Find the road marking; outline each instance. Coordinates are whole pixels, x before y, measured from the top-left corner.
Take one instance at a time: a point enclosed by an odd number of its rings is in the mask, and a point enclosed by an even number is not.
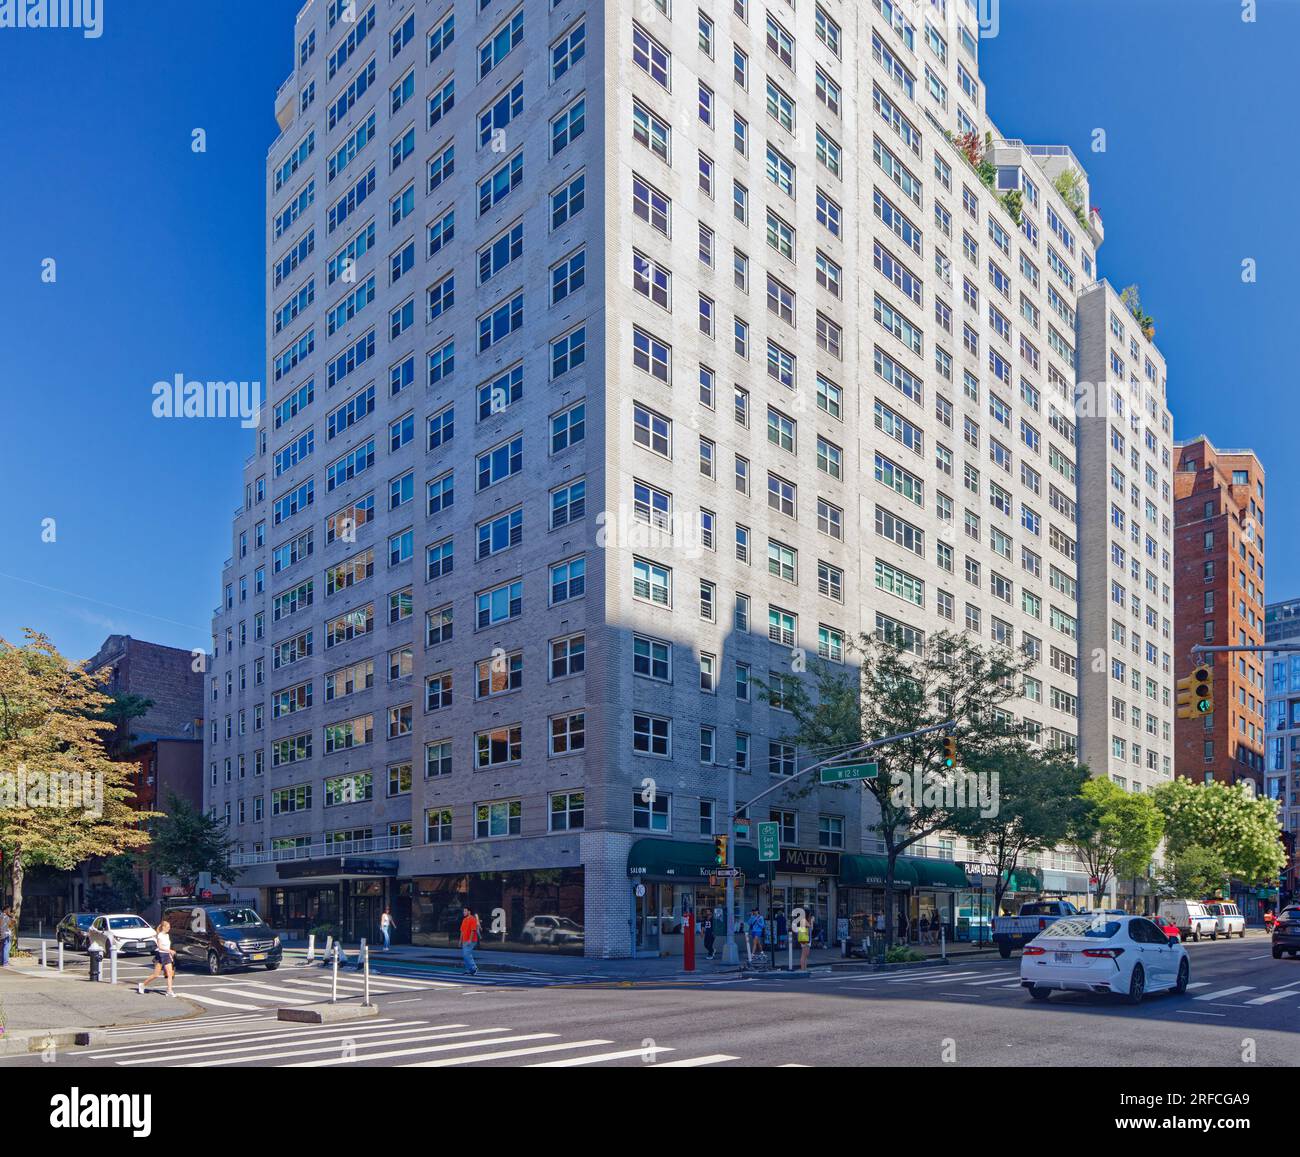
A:
[[[966,981],[965,984],[969,986],[979,986],[1002,983],[1012,976],[1017,974],[1011,973],[1005,973],[992,979],[972,981]]]
[[[1210,986],[1210,982],[1194,982],[1188,984],[1187,989],[1189,990],[1201,988]]]
[[[310,1047],[287,1052],[280,1050],[249,1056],[235,1056],[190,1063],[181,1067],[214,1067],[227,1064],[250,1063],[323,1053],[340,1053],[342,1045],[351,1044],[352,1050],[347,1054],[313,1062],[301,1062],[292,1066],[352,1063],[356,1060],[398,1056],[426,1050],[399,1050],[361,1056],[358,1050],[375,1046],[386,1046],[424,1041],[488,1035],[503,1031],[501,1028],[463,1029],[457,1031],[443,1032],[420,1031],[413,1033],[405,1029],[388,1030],[392,1034],[386,1039],[373,1039],[384,1034],[373,1034],[363,1037],[346,1033],[338,1040],[324,1042],[320,1047]],[[482,1041],[468,1041],[451,1047],[474,1047]]]
[[[1248,960],[1254,960],[1267,959],[1271,957],[1271,953],[1255,956],[1249,957]]]
[[[1282,991],[1268,994],[1245,1001],[1245,1005],[1262,1005],[1286,998],[1297,994],[1293,992]]]
[[[237,996],[257,999],[263,1001],[273,1001],[288,1004],[309,1004],[319,1002],[304,996],[292,996],[274,991],[270,993],[251,991],[232,987],[221,989],[226,995]]]
[[[615,1060],[651,1056],[676,1050],[663,1046],[654,1046],[645,1048],[633,1049],[587,1056],[535,1063],[524,1067],[573,1067]]]
[[[920,980],[917,982],[929,984],[944,983],[953,980],[980,976],[979,972],[959,972],[933,977],[928,977]],[[903,981],[898,981],[894,983],[900,983]]]
[[[404,1067],[448,1067],[485,1061],[497,1060],[584,1047],[607,1045],[612,1041],[595,1039],[586,1041],[566,1042],[460,1057],[452,1057],[423,1062],[415,1062]]]
[[[491,1040],[466,1041],[370,1054],[360,1059],[371,1060],[382,1060],[434,1052],[443,1052],[460,1049],[558,1037],[557,1033],[540,1032],[495,1038]],[[285,1067],[323,1067],[340,1064],[354,1063],[358,1058],[335,1058],[297,1062]],[[500,1027],[476,1031],[482,1033],[507,1032],[511,1031]],[[605,1045],[613,1042],[601,1040],[595,1043]],[[410,1062],[405,1068],[422,1062]]]
[[[1274,991],[1281,989],[1285,989],[1300,985],[1300,980],[1297,980],[1284,985],[1275,986]]]
[[[156,1043],[146,1044],[141,1042],[117,1047],[111,1050],[96,1050],[86,1055],[98,1057],[134,1056],[146,1053],[158,1056],[196,1046],[200,1044],[207,1046],[289,1039],[300,1037],[314,1037],[345,1031],[339,1027],[268,1030],[255,1030],[253,1035],[245,1033],[210,1034],[194,1036],[164,1045]],[[394,1024],[392,1020],[369,1021],[369,1023],[390,1026]],[[407,1023],[423,1024],[417,1021]]]
[[[1197,1010],[1182,1009],[1178,1009],[1177,1012],[1192,1015],[1196,1015],[1222,1017],[1226,1017],[1226,1014],[1209,1012]]]
[[[1199,1001],[1212,1001],[1222,997],[1236,994],[1241,992],[1253,990],[1255,986],[1251,985],[1244,985],[1240,986],[1235,986],[1199,996],[1194,998]]]
[[[198,1001],[204,1004],[208,1004],[231,1008],[256,1011],[263,1007],[255,1004],[238,1003],[200,995],[191,990],[187,990],[183,994],[186,998]]]
[[[402,1003],[418,1002],[421,999],[417,997],[415,998],[410,998],[394,1001],[386,1002],[387,1005],[394,1005]]]
[[[727,1054],[710,1054],[712,1055],[662,1062],[648,1067],[700,1067],[740,1059]]]

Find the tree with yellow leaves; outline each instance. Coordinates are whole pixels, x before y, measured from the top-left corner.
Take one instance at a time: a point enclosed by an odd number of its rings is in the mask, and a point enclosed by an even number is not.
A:
[[[24,873],[29,865],[48,864],[66,871],[91,856],[110,855],[149,844],[146,822],[159,814],[133,808],[132,764],[111,761],[105,749],[104,735],[114,727],[102,717],[111,700],[100,689],[97,674],[63,657],[46,636],[27,628],[22,647],[0,638],[0,845],[9,881],[15,917],[21,917]]]

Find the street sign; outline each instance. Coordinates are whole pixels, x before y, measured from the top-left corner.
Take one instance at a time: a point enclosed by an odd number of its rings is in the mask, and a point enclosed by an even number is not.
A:
[[[758,852],[760,861],[776,861],[780,859],[780,824],[776,822],[759,822],[758,827]]]
[[[710,870],[710,876],[720,879],[725,879],[730,878],[735,879],[743,876],[742,870],[738,868],[717,868]]]
[[[734,830],[736,835],[742,838],[748,838],[749,832],[749,822],[746,820],[738,820],[735,823]]]
[[[874,779],[878,777],[878,763],[869,763],[845,764],[833,764],[822,767],[819,772],[820,782],[826,784],[854,780]]]

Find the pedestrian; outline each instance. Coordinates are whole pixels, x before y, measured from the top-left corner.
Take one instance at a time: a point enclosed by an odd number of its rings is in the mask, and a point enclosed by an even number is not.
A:
[[[380,930],[383,941],[383,951],[388,951],[390,946],[391,935],[395,927],[395,921],[392,916],[389,908],[386,906],[380,918]]]
[[[878,911],[875,915],[874,922],[876,934],[884,935],[886,928],[886,922],[883,912]]]
[[[928,914],[922,914],[921,918],[918,925],[918,943],[925,944],[929,944],[929,934],[930,924]]]
[[[1271,933],[1276,922],[1276,916],[1270,907],[1264,914],[1263,919],[1266,929]]]
[[[797,921],[796,937],[800,947],[800,970],[807,970],[808,958],[813,935],[815,916],[805,915]]]
[[[785,911],[783,908],[777,911],[775,919],[775,926],[777,941],[777,947],[782,948],[786,947],[788,927]]]
[[[10,953],[15,929],[15,922],[12,907],[5,907],[0,913],[0,967],[8,966]]]
[[[473,953],[480,939],[481,931],[481,925],[478,918],[467,904],[464,908],[460,929],[461,948],[466,971],[470,976],[477,975],[478,969]]]
[[[908,932],[908,919],[905,911],[900,909],[898,915],[898,928],[900,941],[906,944]]]
[[[748,928],[751,941],[751,956],[757,956],[762,955],[762,944],[767,924],[756,906],[752,911],[748,924]]]
[[[170,922],[164,919],[157,928],[157,946],[154,956],[154,968],[149,978],[137,984],[137,994],[144,995],[147,986],[160,976],[164,976],[166,981],[166,996],[175,997],[173,986],[175,956],[171,947]]]
[[[707,959],[711,960],[714,958],[715,932],[712,910],[705,908],[702,912],[699,923]]]

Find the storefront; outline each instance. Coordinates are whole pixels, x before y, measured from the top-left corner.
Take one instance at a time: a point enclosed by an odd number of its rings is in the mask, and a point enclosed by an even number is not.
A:
[[[712,843],[647,838],[636,841],[629,852],[627,870],[634,897],[634,921],[630,933],[635,955],[677,955],[683,951],[682,925],[685,912],[712,911],[720,923],[725,920],[726,879],[717,877]],[[755,907],[763,908],[759,889],[769,887],[772,864],[760,862],[754,847],[735,847],[735,861],[743,876],[735,881],[734,912],[737,926],[742,928],[745,916]]]
[[[820,944],[834,943],[836,929],[831,925],[830,916],[835,910],[834,893],[841,866],[841,854],[835,851],[783,847],[775,867],[775,874],[765,912],[768,920],[775,921],[778,913],[785,914],[787,928],[792,917],[800,912],[815,919],[813,927],[814,942]]]
[[[277,876],[285,883],[265,888],[260,907],[263,918],[273,927],[303,939],[312,931],[320,938],[330,935],[354,942],[364,938],[372,943],[379,938],[379,921],[385,907],[389,907],[396,923],[394,941],[400,943],[409,940],[410,920],[410,883],[396,879],[397,861],[348,856],[277,863]]]
[[[841,858],[837,892],[837,910],[839,918],[848,922],[848,935],[851,940],[860,941],[874,932],[885,913],[885,882],[888,865],[887,857],[845,854]],[[911,891],[917,886],[917,875],[908,860],[899,858],[895,865],[893,888],[896,928],[898,923],[898,915],[909,910]]]
[[[413,944],[452,949],[460,946],[460,925],[467,907],[480,918],[482,930],[481,948],[488,950],[535,951],[583,955],[585,935],[584,868],[573,867],[419,876],[410,881],[410,925]]]
[[[1068,900],[1080,908],[1089,909],[1095,906],[1095,900],[1088,876],[1082,873],[1043,869],[1042,875],[1042,890],[1044,895]],[[1144,879],[1140,879],[1136,910],[1141,911],[1144,904],[1150,905],[1151,898]],[[1131,902],[1132,881],[1128,881],[1122,902]],[[1028,896],[1016,898],[1017,904]]]
[[[953,941],[957,928],[958,897],[969,889],[970,884],[964,866],[953,861],[909,857],[904,861],[916,875],[916,884],[909,895],[907,939],[914,944],[935,944]]]

